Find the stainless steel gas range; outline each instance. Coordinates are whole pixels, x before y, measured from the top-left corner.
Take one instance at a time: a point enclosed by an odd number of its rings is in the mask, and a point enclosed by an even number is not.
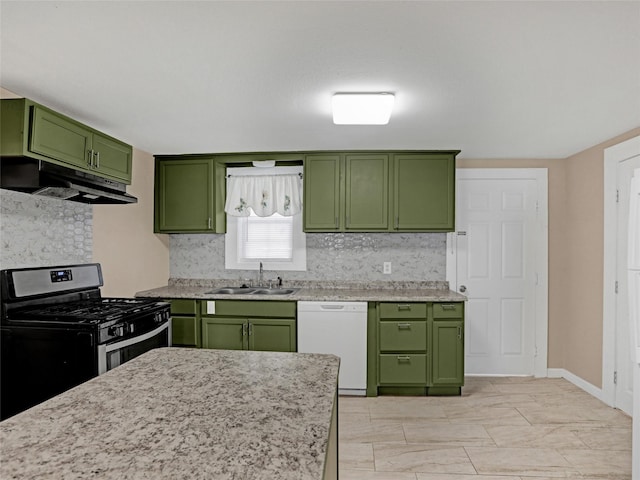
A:
[[[125,298],[101,298],[100,287],[104,285],[100,264],[77,265],[3,270],[0,273],[0,342],[0,420],[9,417],[109,370],[153,348],[171,345],[171,323],[168,303],[149,300]]]

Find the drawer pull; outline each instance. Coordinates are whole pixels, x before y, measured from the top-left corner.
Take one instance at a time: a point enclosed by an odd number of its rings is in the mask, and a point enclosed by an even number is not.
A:
[[[410,361],[410,357],[408,356],[397,356],[397,360],[400,362],[408,362]]]
[[[411,310],[411,306],[407,304],[402,305],[402,304],[396,306],[399,311],[408,310],[410,311]]]
[[[444,304],[442,305],[441,306],[442,310],[454,310],[456,309],[456,305],[450,304]]]
[[[410,329],[411,325],[412,324],[406,323],[398,323],[397,325],[398,329]]]
[[[461,339],[462,337],[462,327],[458,326],[457,329],[458,327],[458,339]]]

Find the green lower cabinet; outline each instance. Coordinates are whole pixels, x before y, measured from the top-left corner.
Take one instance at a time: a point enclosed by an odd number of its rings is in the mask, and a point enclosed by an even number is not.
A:
[[[208,318],[206,317],[202,319],[202,347],[210,349],[243,350],[248,349],[247,338],[247,323],[246,319],[229,318]]]
[[[296,352],[296,335],[295,320],[289,319],[250,319],[227,317],[219,317],[211,318],[205,317],[202,321],[203,348],[218,349],[245,350],[268,351]]]
[[[172,345],[183,347],[201,347],[201,329],[196,300],[173,299],[175,300],[168,300],[171,304],[172,334]]]
[[[297,350],[296,343],[296,329],[295,320],[287,319],[249,319],[248,326],[248,342],[249,350],[266,351],[294,352]]]
[[[218,300],[220,301],[201,301],[202,327],[202,348],[268,351],[297,352],[296,309],[296,302],[266,301],[250,301]]]
[[[464,347],[463,334],[464,324],[462,320],[437,320],[433,322],[432,333],[432,381],[434,386],[461,386],[464,382]]]
[[[375,351],[375,355],[368,355],[368,375],[367,396],[374,396],[379,394],[404,395],[460,395],[464,380],[464,304],[460,302],[442,303],[397,303],[386,302],[375,304],[375,313],[368,316],[368,348]]]

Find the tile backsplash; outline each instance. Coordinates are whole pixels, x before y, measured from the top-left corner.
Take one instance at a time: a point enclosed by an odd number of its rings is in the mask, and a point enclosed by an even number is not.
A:
[[[73,202],[30,195],[28,194],[0,189],[0,240],[2,247],[0,251],[0,269],[82,263],[92,262],[93,238],[92,229],[93,213],[92,206]]]
[[[306,234],[307,254],[307,272],[284,271],[280,275],[287,281],[301,280],[358,282],[367,281],[442,281],[446,279],[446,233],[334,233],[319,234]],[[240,279],[255,276],[255,271],[235,270],[226,270],[224,264],[224,247],[225,235],[197,234],[170,235],[170,278],[201,279]],[[383,274],[383,262],[392,262],[392,274]],[[270,278],[271,274],[267,270],[265,278]]]

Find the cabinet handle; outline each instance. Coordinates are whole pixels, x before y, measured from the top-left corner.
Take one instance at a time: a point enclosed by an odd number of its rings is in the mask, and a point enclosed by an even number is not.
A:
[[[96,161],[95,164],[95,168],[99,169],[100,167],[100,155],[99,151],[97,151],[94,153]]]
[[[246,334],[246,329],[247,325],[243,323],[242,326],[242,335],[243,337],[246,336],[247,332]]]
[[[442,305],[441,306],[442,310],[454,310],[456,309],[456,305],[450,304],[444,304]]]
[[[212,221],[211,217],[208,217],[207,228],[210,229],[212,228]]]
[[[408,356],[397,356],[397,360],[402,362],[406,362],[410,361],[410,357]]]
[[[399,229],[399,216],[400,215],[396,216],[395,223],[395,229]]]
[[[456,327],[458,328],[458,339],[462,339],[462,327],[460,326]]]
[[[93,168],[93,150],[89,149],[87,152],[88,156],[87,163],[90,168]]]
[[[404,305],[397,305],[397,309],[400,311],[404,311],[406,310],[410,311],[411,310],[411,306],[407,304],[402,304]]]
[[[248,335],[251,336],[252,334],[252,324],[250,323],[248,323]]]
[[[410,326],[412,326],[408,323],[398,323],[397,325],[398,329],[410,329]]]

